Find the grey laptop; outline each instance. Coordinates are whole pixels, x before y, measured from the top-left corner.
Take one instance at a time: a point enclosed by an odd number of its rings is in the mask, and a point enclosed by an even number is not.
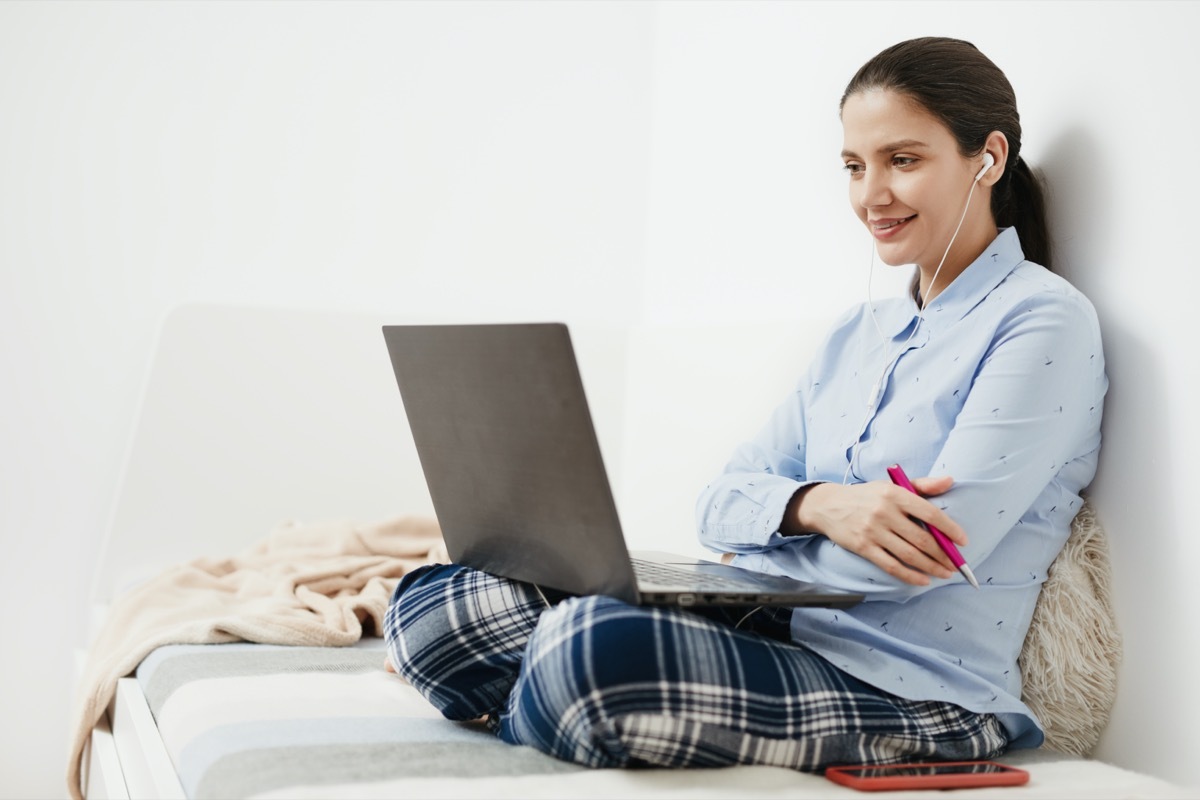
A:
[[[712,562],[664,553],[639,552],[632,559],[624,539],[567,327],[557,323],[524,324],[384,326],[383,332],[428,488],[449,554],[455,563],[577,595],[604,594],[634,603],[664,605],[713,605],[850,606],[864,596]]]

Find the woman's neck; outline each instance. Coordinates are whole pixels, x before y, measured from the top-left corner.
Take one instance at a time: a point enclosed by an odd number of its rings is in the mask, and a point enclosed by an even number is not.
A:
[[[919,265],[918,280],[914,298],[919,306],[927,306],[981,255],[999,233],[992,219],[982,220],[970,230],[964,228],[955,239],[939,270],[937,264],[927,265]]]

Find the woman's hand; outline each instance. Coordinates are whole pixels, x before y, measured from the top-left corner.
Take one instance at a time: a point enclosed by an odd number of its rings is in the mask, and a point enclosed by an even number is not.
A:
[[[822,533],[840,546],[874,563],[890,575],[913,585],[928,585],[930,576],[946,578],[954,574],[954,566],[929,532],[916,522],[914,518],[937,527],[958,545],[967,545],[967,538],[962,529],[939,508],[923,497],[945,493],[954,482],[950,477],[913,479],[914,487],[924,496],[918,496],[887,481],[880,481],[846,486],[830,483],[816,484],[799,494],[788,509],[788,518],[795,530]]]

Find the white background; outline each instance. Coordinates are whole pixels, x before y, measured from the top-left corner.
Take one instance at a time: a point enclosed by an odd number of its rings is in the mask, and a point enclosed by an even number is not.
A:
[[[836,101],[856,66],[890,43],[922,34],[969,38],[1007,72],[1020,98],[1027,159],[1048,174],[1060,270],[1093,300],[1101,317],[1111,380],[1101,470],[1091,494],[1110,535],[1126,654],[1116,710],[1098,755],[1121,765],[1200,787],[1191,721],[1200,717],[1198,693],[1186,667],[1200,651],[1193,497],[1200,480],[1190,391],[1197,385],[1193,184],[1200,6],[1193,3],[685,3],[0,3],[0,563],[4,602],[0,672],[0,796],[63,796],[73,649],[84,641],[90,582],[157,328],[166,312],[184,302],[207,301],[604,323],[740,321],[822,315],[864,298],[868,245],[846,205]],[[876,269],[876,293],[895,291],[903,277]]]

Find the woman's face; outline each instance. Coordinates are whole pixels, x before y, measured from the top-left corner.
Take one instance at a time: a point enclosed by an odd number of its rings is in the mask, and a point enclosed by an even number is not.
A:
[[[852,207],[876,241],[879,258],[889,265],[916,264],[927,270],[935,269],[949,246],[983,157],[970,160],[960,156],[957,143],[948,128],[918,104],[891,90],[870,90],[847,97],[841,112],[844,134],[843,160],[849,176],[849,195]],[[967,218],[944,267],[953,274],[974,258],[977,241],[984,236],[982,247],[995,235],[988,192],[979,192],[982,196],[973,198]]]

